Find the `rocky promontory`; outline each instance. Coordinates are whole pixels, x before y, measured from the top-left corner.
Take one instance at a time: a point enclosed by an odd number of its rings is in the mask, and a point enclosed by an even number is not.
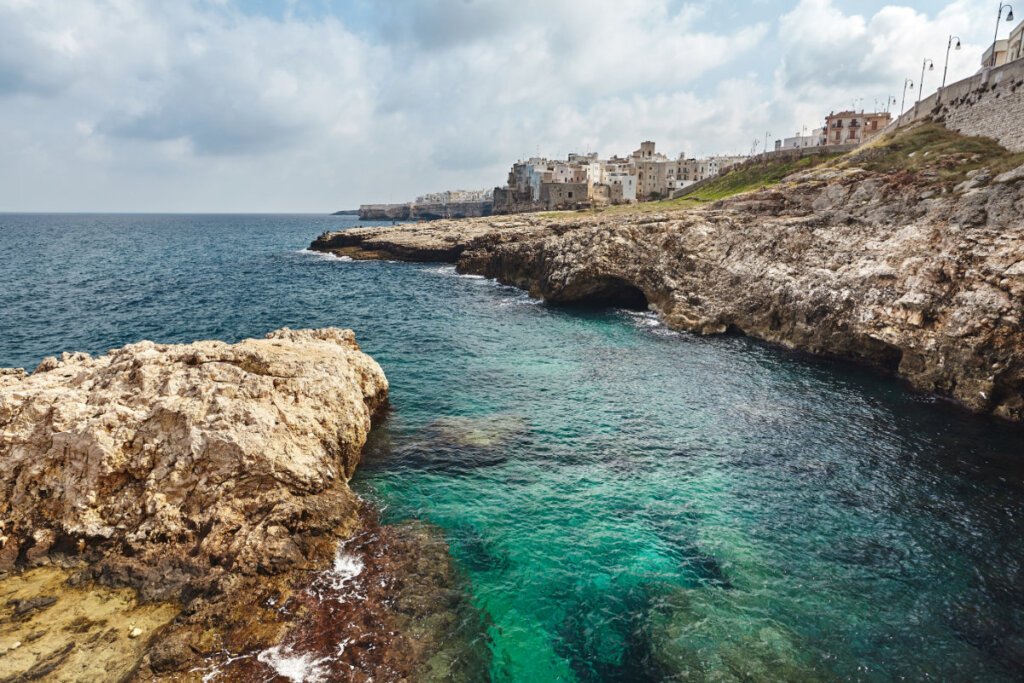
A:
[[[454,261],[460,272],[480,274],[523,289],[552,303],[594,302],[650,308],[671,328],[700,334],[739,333],[814,354],[864,362],[902,377],[915,388],[951,398],[974,411],[1024,421],[1024,166],[1008,169],[985,167],[992,144],[937,131],[923,127],[784,179],[781,183],[707,203],[679,202],[608,211],[499,217],[336,233],[320,237],[311,248],[330,251],[340,246],[348,256]],[[992,164],[1023,161],[1001,150]]]
[[[406,632],[434,614],[432,599],[452,603],[452,567],[429,529],[404,530],[377,526],[374,515],[348,487],[373,421],[387,405],[388,383],[379,365],[361,351],[351,331],[331,329],[282,330],[234,344],[210,341],[176,346],[139,342],[94,358],[80,352],[44,360],[32,374],[10,369],[0,374],[0,574],[0,669],[10,674],[0,680],[26,680],[47,674],[65,680],[198,678],[216,666],[226,681],[272,676],[277,663],[299,659],[328,673],[344,669],[352,680],[409,676],[442,646],[435,630],[412,648]],[[354,642],[343,659],[335,643],[309,633],[332,628],[332,638]],[[354,586],[362,586],[358,604],[344,597]],[[344,617],[323,621],[325,608]],[[392,603],[412,605],[397,613]]]

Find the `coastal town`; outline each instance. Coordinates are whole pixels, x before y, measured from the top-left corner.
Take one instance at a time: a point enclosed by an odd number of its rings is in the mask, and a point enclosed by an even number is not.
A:
[[[716,155],[700,158],[688,157],[684,152],[673,158],[657,150],[656,141],[643,141],[636,150],[622,156],[616,155],[603,159],[596,153],[569,153],[565,159],[534,157],[516,161],[510,169],[505,186],[486,190],[456,190],[425,194],[408,203],[360,206],[359,215],[363,220],[424,220],[587,208],[671,199],[693,190],[697,185],[752,159],[788,150],[799,150],[804,153],[839,153],[869,141],[894,122],[891,113],[846,110],[827,114],[823,126],[804,134],[775,141],[774,149],[758,155]]]
[[[657,150],[656,141],[645,140],[631,153],[603,158],[596,152],[570,153],[563,160],[538,156],[518,160],[511,166],[505,185],[486,190],[453,190],[422,195],[411,202],[395,204],[364,204],[357,212],[362,220],[428,220],[560,210],[573,210],[672,199],[691,193],[705,183],[745,163],[759,162],[778,155],[837,154],[847,152],[902,124],[908,115],[915,121],[943,101],[943,92],[971,88],[976,80],[986,81],[988,73],[1007,64],[1024,64],[1024,21],[1011,30],[1008,38],[994,41],[981,56],[979,71],[969,79],[947,86],[944,80],[932,97],[919,98],[926,72],[935,70],[935,61],[925,58],[919,79],[906,78],[900,100],[894,95],[885,97],[885,106],[877,111],[846,109],[825,114],[819,127],[802,129],[792,136],[774,140],[774,147],[768,150],[768,135],[764,138],[762,151],[743,155],[723,154],[697,158],[680,152],[675,159]],[[960,49],[959,37],[950,35],[947,47],[946,69],[951,51]],[[900,104],[900,116],[894,116],[890,108]]]

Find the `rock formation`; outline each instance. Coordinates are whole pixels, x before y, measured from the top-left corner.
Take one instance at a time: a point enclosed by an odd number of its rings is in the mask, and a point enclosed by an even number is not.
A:
[[[185,345],[133,344],[94,359],[81,352],[44,360],[30,377],[0,376],[0,513],[5,521],[0,571],[9,571],[17,561],[34,566],[52,554],[87,559],[93,575],[139,588],[145,599],[176,599],[186,590],[203,591],[232,575],[282,572],[320,554],[316,543],[350,536],[356,522],[356,499],[347,486],[371,425],[371,416],[386,404],[388,385],[380,366],[360,351],[350,330],[294,331],[283,329],[261,340],[249,339],[233,345],[208,341]]]
[[[407,679],[452,645],[451,624],[437,618],[442,604],[447,615],[460,600],[451,560],[436,532],[376,526],[375,516],[348,487],[375,415],[386,406],[389,386],[380,366],[360,350],[351,331],[331,329],[295,331],[285,329],[234,344],[206,341],[186,345],[132,344],[94,359],[81,352],[45,359],[30,376],[20,370],[0,371],[0,580],[0,594],[12,595],[0,609],[0,668],[15,678],[49,674],[65,680],[102,675],[148,680],[204,671],[225,662],[248,662],[243,669],[224,667],[224,681],[273,677],[273,657],[256,655],[286,647],[333,673],[345,670],[351,679]],[[340,542],[356,567],[342,582],[333,568]],[[345,592],[357,575],[364,584],[359,601],[346,601]],[[317,641],[295,642],[294,634],[328,630]],[[344,658],[338,649],[339,639],[352,641]],[[326,647],[330,658],[310,647]]]
[[[737,332],[811,353],[862,361],[896,374],[918,389],[950,397],[974,411],[1024,421],[1024,167],[998,175],[979,169],[957,184],[942,181],[937,174],[965,160],[946,154],[921,173],[871,171],[871,149],[786,179],[782,184],[703,205],[669,211],[610,211],[606,213],[516,216],[346,232],[323,236],[312,247],[327,250],[340,243],[351,257],[387,254],[396,258],[457,261],[459,272],[481,274],[528,290],[552,303],[597,302],[652,308],[669,327],[701,334]]]

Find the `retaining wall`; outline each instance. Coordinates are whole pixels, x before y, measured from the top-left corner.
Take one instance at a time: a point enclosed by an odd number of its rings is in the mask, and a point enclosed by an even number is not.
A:
[[[942,123],[948,128],[966,135],[988,136],[995,139],[1007,149],[1017,152],[1024,151],[1024,58],[993,69],[987,68],[971,77],[949,85],[917,103],[886,130],[892,130],[929,116]]]

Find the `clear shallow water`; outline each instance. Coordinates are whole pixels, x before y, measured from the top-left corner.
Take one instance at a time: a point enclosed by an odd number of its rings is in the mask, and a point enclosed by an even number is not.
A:
[[[35,366],[42,357],[70,349],[95,353],[146,337],[163,343],[260,335],[278,327],[353,327],[363,348],[382,364],[391,382],[393,411],[376,434],[352,486],[384,508],[386,522],[420,518],[444,529],[475,604],[488,618],[494,681],[711,679],[1016,680],[1024,670],[1024,444],[1021,430],[970,417],[863,370],[802,358],[741,338],[699,338],[669,332],[643,312],[554,309],[529,300],[523,293],[434,264],[347,262],[301,251],[321,230],[352,224],[345,218],[301,216],[0,216],[0,366]]]

